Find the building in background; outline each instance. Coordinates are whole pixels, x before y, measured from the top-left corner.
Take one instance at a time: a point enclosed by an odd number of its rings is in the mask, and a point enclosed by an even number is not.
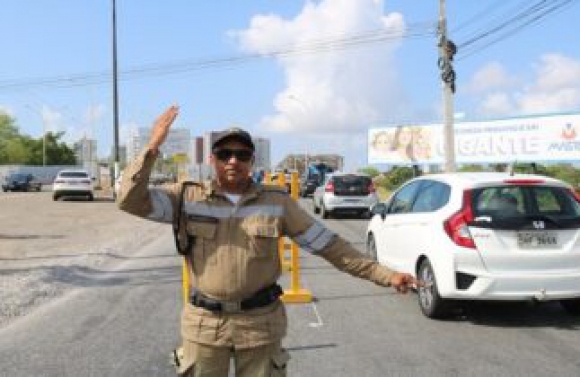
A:
[[[83,137],[78,141],[73,144],[73,148],[78,166],[85,170],[89,173],[91,177],[98,177],[98,166],[97,145],[97,141],[86,137]]]
[[[204,139],[205,138],[197,136],[199,137],[194,137],[192,141],[192,150],[190,161],[194,164],[202,164],[204,161]]]
[[[323,163],[331,167],[335,170],[340,171],[344,170],[344,157],[336,154],[295,154],[289,154],[282,161],[277,164],[275,170],[280,171],[284,170],[297,171],[302,175],[307,165],[314,163]]]
[[[255,145],[255,158],[254,169],[257,171],[261,170],[264,171],[270,171],[271,167],[271,157],[270,140],[266,138],[258,137],[254,137],[253,141]]]
[[[171,158],[176,155],[185,154],[189,156],[191,135],[190,134],[190,130],[185,128],[175,128],[170,130],[166,140],[161,147],[160,150],[164,158]],[[149,140],[151,132],[151,128],[143,127],[139,127],[131,131],[129,138],[127,141],[127,156],[129,162],[135,160],[146,146]]]

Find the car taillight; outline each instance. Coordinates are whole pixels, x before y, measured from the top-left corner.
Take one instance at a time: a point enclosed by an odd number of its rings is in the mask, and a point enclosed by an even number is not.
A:
[[[325,188],[325,192],[334,192],[334,184],[330,181],[326,184]]]
[[[369,194],[370,193],[374,193],[376,190],[373,184],[374,183],[370,183],[368,187]]]
[[[473,216],[471,198],[471,190],[466,190],[463,194],[463,202],[461,210],[449,217],[444,223],[444,229],[453,242],[460,246],[468,248],[476,248],[474,241],[469,231],[468,224],[473,220]]]
[[[81,180],[81,183],[85,184],[89,184],[92,182],[89,180]]]
[[[580,194],[576,191],[573,189],[569,189],[575,200],[579,203],[580,203]]]
[[[63,180],[58,179],[53,183],[60,184],[65,183],[65,181]]]

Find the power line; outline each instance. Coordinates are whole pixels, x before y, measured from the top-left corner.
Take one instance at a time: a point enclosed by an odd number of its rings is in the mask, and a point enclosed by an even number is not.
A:
[[[128,69],[121,72],[119,79],[124,81],[149,77],[178,74],[201,70],[222,68],[247,63],[255,60],[267,58],[283,58],[338,51],[398,39],[414,39],[434,36],[436,28],[433,22],[410,24],[404,31],[388,29],[375,29],[356,34],[349,34],[338,37],[320,38],[290,47],[259,53],[244,54],[221,58],[212,58],[196,60],[187,60],[164,64],[156,64],[140,66]],[[41,78],[18,80],[10,80],[0,81],[0,90],[40,87],[68,88],[101,84],[109,81],[111,72],[103,71],[89,73]]]
[[[536,3],[497,25],[473,37],[459,45],[458,60],[462,60],[479,52],[492,45],[510,37],[525,28],[540,22],[550,15],[562,10],[577,0],[567,0],[555,2],[547,2],[544,0]]]

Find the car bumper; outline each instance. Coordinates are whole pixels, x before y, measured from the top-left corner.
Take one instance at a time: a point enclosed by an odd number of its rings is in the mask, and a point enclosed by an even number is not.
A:
[[[80,189],[75,189],[57,190],[53,190],[53,195],[56,196],[85,196],[92,195],[93,191],[89,189],[82,189],[78,188]]]
[[[436,272],[437,281],[441,282],[439,291],[442,297],[454,299],[483,300],[501,300],[516,301],[536,299],[541,301],[580,297],[580,269],[572,269],[564,271],[529,272],[515,271],[511,272],[493,273],[488,272],[480,261],[477,252],[473,252],[473,255],[466,257],[466,255],[456,256],[453,261],[453,268],[444,271],[453,271],[453,276]]]

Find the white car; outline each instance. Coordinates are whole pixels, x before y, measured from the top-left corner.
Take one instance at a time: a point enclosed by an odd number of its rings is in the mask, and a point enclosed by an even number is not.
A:
[[[53,200],[58,200],[65,197],[85,197],[90,201],[94,201],[94,193],[93,182],[88,172],[81,170],[62,170],[57,175],[53,183]]]
[[[371,179],[369,175],[358,173],[346,173],[337,172],[327,175],[325,182],[320,186],[316,188],[313,194],[313,207],[315,213],[320,213],[323,218],[328,218],[332,215],[336,215],[340,213],[354,213],[364,218],[368,217],[371,207],[378,203],[378,197]]]
[[[372,217],[367,230],[367,251],[382,264],[402,272],[410,273],[425,283],[424,287],[418,289],[419,305],[426,316],[433,318],[446,317],[455,300],[558,300],[570,314],[580,315],[580,199],[570,186],[558,180],[536,175],[510,175],[506,173],[451,173],[428,175],[411,180],[395,192],[386,202],[377,204],[372,210]]]

